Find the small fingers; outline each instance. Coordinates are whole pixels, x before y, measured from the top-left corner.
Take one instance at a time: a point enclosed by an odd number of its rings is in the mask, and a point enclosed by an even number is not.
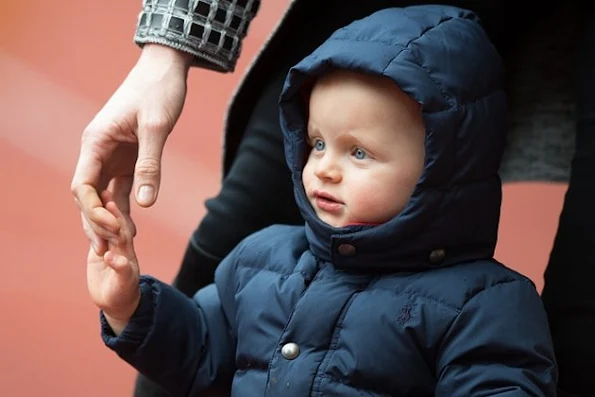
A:
[[[93,229],[97,234],[101,234],[101,229],[105,229],[112,233],[117,233],[119,229],[119,225],[116,219],[107,212],[104,207],[104,204],[94,188],[89,185],[83,185],[78,188],[75,201],[81,211]]]
[[[111,193],[107,193],[104,197],[107,199],[105,204],[105,208],[117,221],[120,227],[118,236],[122,243],[126,243],[131,242],[136,233],[136,229],[134,224],[131,219],[128,215],[123,213],[118,206],[112,199]]]
[[[112,235],[108,231],[97,226],[94,229],[89,221],[85,216],[83,212],[81,212],[81,220],[84,233],[91,243],[92,246],[96,253],[96,254],[101,255],[107,250],[107,244],[106,240]]]
[[[120,224],[115,216],[109,211],[103,207],[96,207],[91,213],[86,215],[86,217],[94,232],[101,237],[105,239],[109,239],[110,237],[117,236],[120,230]]]
[[[132,237],[136,236],[136,226],[133,221],[130,214],[130,195],[133,183],[133,176],[119,176],[111,180],[108,189],[113,193],[110,201],[113,200],[124,216],[126,225],[130,230]]]
[[[130,194],[132,189],[133,181],[133,176],[119,176],[112,179],[109,184],[108,189],[112,194],[111,198],[116,204],[121,211],[124,215],[130,214]]]

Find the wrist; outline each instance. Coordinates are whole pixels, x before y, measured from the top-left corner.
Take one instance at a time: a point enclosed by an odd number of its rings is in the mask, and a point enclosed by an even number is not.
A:
[[[116,336],[120,335],[126,327],[131,318],[137,309],[140,303],[141,297],[140,290],[137,295],[129,307],[125,309],[121,310],[117,312],[111,312],[103,310],[103,314],[106,320],[112,329],[112,330]]]
[[[190,68],[194,60],[194,55],[160,44],[152,43],[148,43],[143,46],[141,54],[140,60],[149,59],[154,60],[158,60],[161,62],[165,62],[182,67],[186,72]]]

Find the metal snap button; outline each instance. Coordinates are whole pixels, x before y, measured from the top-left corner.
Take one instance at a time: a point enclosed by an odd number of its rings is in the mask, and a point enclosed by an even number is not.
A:
[[[356,248],[354,245],[350,244],[340,244],[337,249],[338,253],[344,256],[354,256],[356,253]]]
[[[291,342],[286,344],[282,347],[281,352],[282,356],[288,360],[292,360],[298,357],[300,351],[299,346],[295,343]]]
[[[429,258],[430,263],[435,264],[439,264],[445,259],[446,253],[444,249],[435,249],[430,253]]]

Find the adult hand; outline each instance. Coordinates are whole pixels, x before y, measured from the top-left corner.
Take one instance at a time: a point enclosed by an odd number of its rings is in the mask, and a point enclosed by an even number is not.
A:
[[[140,206],[149,207],[156,201],[160,182],[162,153],[167,137],[177,121],[183,108],[187,88],[186,83],[188,71],[192,61],[191,55],[157,44],[146,44],[138,61],[120,86],[83,132],[80,154],[71,185],[71,190],[81,211],[84,230],[97,254],[102,255],[107,249],[107,238],[119,231],[119,223],[104,207],[100,194],[105,190],[110,191],[117,205],[125,215],[129,216],[130,208],[129,197],[133,187],[136,201]]]

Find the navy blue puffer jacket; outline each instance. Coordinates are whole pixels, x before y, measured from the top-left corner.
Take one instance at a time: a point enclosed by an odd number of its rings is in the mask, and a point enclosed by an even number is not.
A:
[[[103,320],[103,337],[108,347],[175,396],[200,396],[202,390],[216,382],[233,382],[233,397],[376,396],[554,396],[557,374],[547,321],[538,293],[531,281],[493,260],[499,217],[501,190],[498,168],[503,148],[506,114],[501,61],[472,12],[438,5],[383,10],[337,31],[318,49],[290,71],[280,101],[287,158],[294,179],[296,199],[306,220],[306,227],[272,226],[245,239],[218,267],[215,284],[199,291],[193,300],[149,276],[141,278],[142,303],[122,334],[116,338]],[[331,68],[344,68],[387,76],[421,105],[426,129],[426,167],[406,209],[383,225],[333,228],[319,220],[304,195],[300,176],[306,149],[305,104],[301,93],[308,83]]]

